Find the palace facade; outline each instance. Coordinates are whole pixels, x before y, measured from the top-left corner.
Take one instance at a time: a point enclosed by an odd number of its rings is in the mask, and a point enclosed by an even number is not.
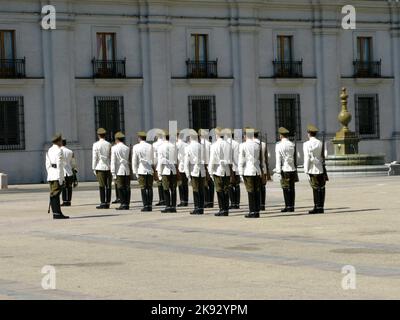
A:
[[[277,138],[277,128],[284,126],[296,133],[299,142],[306,138],[305,129],[308,123],[314,123],[331,138],[339,128],[337,118],[340,108],[340,90],[346,86],[349,94],[349,109],[353,116],[351,126],[361,137],[360,152],[385,153],[387,162],[400,159],[400,4],[395,1],[371,0],[366,1],[288,0],[65,0],[48,1],[28,0],[11,1],[0,0],[0,171],[9,174],[9,183],[34,183],[45,181],[44,156],[53,132],[62,132],[77,156],[81,180],[94,180],[91,168],[91,148],[96,136],[96,127],[105,127],[112,134],[120,130],[126,132],[128,143],[135,143],[135,131],[168,127],[168,120],[177,120],[179,128],[212,128],[216,126],[240,128],[247,126],[258,127],[268,138],[271,160],[274,161],[273,146]],[[56,7],[56,30],[44,30],[41,26],[41,8],[49,3]],[[357,8],[356,30],[342,30],[342,7],[348,3]]]

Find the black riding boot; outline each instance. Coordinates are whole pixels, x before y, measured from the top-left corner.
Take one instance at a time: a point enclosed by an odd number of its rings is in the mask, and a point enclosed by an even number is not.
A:
[[[103,187],[99,187],[99,191],[101,203],[100,205],[95,208],[97,209],[105,209],[106,207],[106,189]]]
[[[143,212],[147,211],[148,196],[147,191],[146,189],[141,189],[141,196],[143,205],[143,209],[142,207],[141,212]]]
[[[127,202],[128,196],[126,187],[122,187],[124,188],[119,188],[118,193],[119,193],[120,203],[120,207],[115,209],[118,210],[127,210]]]
[[[111,187],[107,187],[105,190],[105,204],[106,204],[105,208],[108,209],[110,208],[111,199],[112,189]]]
[[[228,192],[224,192],[224,211],[229,214],[229,194]]]
[[[317,189],[313,189],[313,194],[314,206],[313,210],[311,210],[310,209],[309,214],[314,214],[318,213],[317,210],[319,199],[318,198],[319,194]]]
[[[180,185],[178,188],[180,202],[178,206],[179,207],[183,207],[184,205],[184,190],[183,185]]]
[[[256,201],[257,201],[256,196],[256,192],[248,192],[249,206],[249,213],[245,215],[245,218],[258,218],[259,216],[259,212],[257,212],[257,208]]]
[[[288,212],[294,212],[295,210],[295,188],[293,185],[293,187],[289,189],[289,205]]]
[[[60,206],[65,206],[65,205],[68,201],[68,191],[66,187],[62,188],[62,198],[63,204]]]
[[[170,192],[169,190],[163,191],[164,195],[165,207],[163,210],[160,211],[163,213],[169,213],[171,208],[171,197]]]
[[[318,203],[317,207],[318,213],[324,213],[324,207],[326,194],[326,190],[325,188],[322,188],[318,189],[318,191],[319,196],[318,197]]]
[[[161,206],[166,205],[166,203],[165,194],[162,186],[158,186],[158,188],[159,202],[155,205],[157,206]]]
[[[290,193],[289,189],[283,189],[283,193],[285,205],[285,208],[280,211],[283,212],[288,212],[289,208],[290,204],[289,206],[289,196],[290,198],[289,191]]]
[[[229,186],[229,196],[230,204],[229,209],[235,209],[236,203],[235,190],[235,186]]]
[[[147,190],[147,205],[148,211],[152,211],[153,195],[153,188],[151,187],[150,186]]]
[[[226,205],[225,198],[225,193],[223,192],[217,192],[217,196],[219,208],[219,212],[214,215],[217,216],[226,216],[228,215],[228,211],[225,211],[225,203]]]
[[[193,192],[194,206],[194,210],[190,212],[191,215],[195,215],[198,214],[199,206],[199,193],[197,192]]]
[[[240,209],[240,202],[241,194],[240,185],[237,185],[235,188],[235,198],[236,200],[235,205],[235,209]]]
[[[56,197],[50,197],[50,203],[53,215],[53,219],[66,219],[70,218],[68,216],[64,216],[61,210],[60,204],[60,200],[59,196],[54,196]]]
[[[266,209],[266,187],[265,185],[261,185],[260,194],[260,200],[261,202],[260,207],[260,211],[265,211]]]
[[[174,189],[171,189],[171,199],[170,212],[171,212],[175,213],[176,211],[177,199],[177,192],[176,188],[172,188]]]
[[[200,188],[198,194],[198,214],[204,214],[204,209],[205,205],[204,200],[204,189]]]

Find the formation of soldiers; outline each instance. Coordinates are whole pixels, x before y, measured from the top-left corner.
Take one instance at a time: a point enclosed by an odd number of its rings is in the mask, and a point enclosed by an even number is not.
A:
[[[114,146],[105,139],[107,133],[104,128],[97,129],[98,141],[93,144],[92,155],[92,170],[98,181],[100,202],[96,209],[109,209],[111,203],[112,183],[115,183],[117,200],[112,203],[120,203],[116,210],[129,210],[131,199],[131,180],[136,178],[141,189],[142,212],[151,212],[153,208],[153,184],[157,185],[159,202],[155,206],[162,207],[161,213],[176,213],[178,207],[189,207],[189,185],[192,185],[194,207],[190,214],[195,215],[204,215],[204,208],[214,208],[214,193],[217,194],[218,210],[214,216],[228,216],[231,209],[240,209],[241,190],[240,185],[244,183],[248,196],[248,211],[245,218],[259,218],[261,212],[266,210],[266,189],[267,181],[272,180],[269,165],[267,144],[263,141],[259,130],[245,127],[238,142],[235,130],[218,128],[214,130],[214,139],[212,144],[209,139],[209,131],[201,129],[197,132],[190,129],[179,132],[172,137],[167,130],[159,130],[154,140],[145,132],[137,132],[138,143],[131,148],[125,144],[125,135],[121,132],[116,133]],[[76,175],[76,162],[73,152],[66,147],[66,142],[59,133],[52,138],[53,145],[46,154],[46,166],[50,188],[50,205],[54,219],[69,219],[61,211],[61,206],[70,206],[72,199],[72,186],[77,184]],[[310,124],[307,128],[309,140],[303,144],[304,162],[304,171],[308,177],[313,191],[314,207],[309,213],[314,214],[324,213],[325,187],[328,178],[325,166],[325,152],[324,143],[317,139],[318,128]],[[290,132],[284,128],[279,128],[280,141],[276,145],[276,163],[274,174],[280,179],[285,205],[281,212],[295,212],[295,185],[298,181],[296,144],[289,140]],[[59,204],[61,192],[63,196],[63,204]],[[177,205],[177,190],[181,202]]]

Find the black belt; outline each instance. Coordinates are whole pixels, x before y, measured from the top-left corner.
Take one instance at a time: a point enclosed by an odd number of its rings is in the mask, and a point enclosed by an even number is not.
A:
[[[53,168],[57,168],[57,165],[55,164],[51,164],[52,169]]]

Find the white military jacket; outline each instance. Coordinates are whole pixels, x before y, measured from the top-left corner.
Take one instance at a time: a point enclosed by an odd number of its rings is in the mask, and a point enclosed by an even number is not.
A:
[[[96,142],[93,144],[92,153],[92,170],[95,170],[106,171],[110,170],[111,146],[111,144],[105,140],[104,139],[100,139],[100,140]]]
[[[275,171],[276,173],[287,172],[292,172],[296,171],[294,159],[295,155],[295,145],[289,139],[285,138],[281,140],[283,141],[277,143],[276,146],[276,167]]]
[[[254,139],[248,139],[240,145],[239,158],[239,166],[238,164],[239,175],[244,176],[252,176],[261,175],[260,150],[260,142]],[[266,168],[263,165],[264,173]]]
[[[64,159],[64,176],[66,176],[71,177],[73,174],[73,169],[77,168],[76,167],[76,164],[73,151],[68,148],[64,146],[62,146],[61,149],[63,153]]]
[[[154,157],[153,155],[154,162],[154,165],[157,166],[158,162],[158,148],[166,141],[162,138],[160,137],[152,144],[153,150]]]
[[[184,165],[184,171],[187,176],[196,177],[206,177],[205,164],[204,155],[205,149],[204,151],[204,146],[197,141],[193,140],[188,144],[185,150]]]
[[[230,176],[230,168],[229,166],[231,162],[231,145],[226,141],[223,138],[219,137],[216,142],[211,145],[210,152],[210,157],[209,161],[208,168],[209,173],[218,176]]]
[[[123,176],[130,175],[130,162],[129,156],[130,152],[130,148],[120,141],[119,143],[115,144],[111,149],[111,172],[114,179],[118,176]]]
[[[207,164],[209,163],[210,155],[211,142],[205,138],[201,137],[203,138],[200,138],[200,142],[203,147],[204,153],[204,158],[205,164]]]
[[[309,141],[308,141],[303,144],[304,160],[304,172],[307,174],[323,174],[323,164],[322,153],[323,145],[321,141],[314,137],[311,137]]]
[[[153,173],[154,157],[153,146],[145,141],[140,141],[139,143],[133,146],[132,153],[132,169],[134,174],[145,175],[149,174],[152,175]]]
[[[180,139],[179,138],[176,144],[178,155],[178,169],[180,173],[184,173],[185,171],[184,166],[185,150],[188,145],[187,143]]]
[[[61,149],[58,145],[54,144],[53,145],[53,146],[49,148],[48,152],[46,154],[46,163],[47,177],[47,181],[58,181],[61,185],[64,181],[64,158],[63,153]]]
[[[159,176],[172,174],[175,175],[177,174],[176,166],[177,162],[177,150],[175,144],[172,143],[166,140],[158,147],[157,152],[158,156],[157,167],[157,171],[159,175]]]
[[[231,146],[232,154],[231,159],[232,157],[232,169],[236,174],[240,174],[238,173],[239,153],[240,143],[235,140],[231,138],[228,138],[227,141]]]

